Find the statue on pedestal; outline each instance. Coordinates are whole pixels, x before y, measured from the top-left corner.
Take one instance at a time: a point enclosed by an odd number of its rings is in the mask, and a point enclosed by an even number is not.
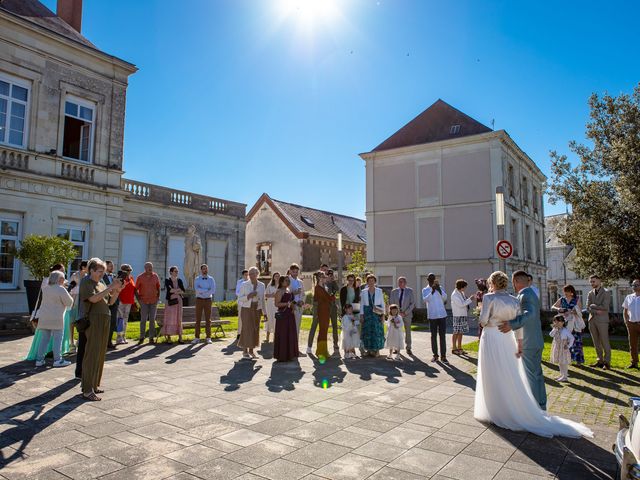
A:
[[[187,289],[193,290],[195,277],[198,275],[201,263],[201,255],[202,245],[199,235],[197,235],[195,226],[191,225],[188,230],[185,240],[184,274],[187,285]]]

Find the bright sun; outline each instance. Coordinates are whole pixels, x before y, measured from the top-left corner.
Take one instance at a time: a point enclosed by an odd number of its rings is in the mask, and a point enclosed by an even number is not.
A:
[[[337,3],[338,0],[278,0],[278,14],[281,21],[293,21],[299,29],[309,31],[314,29],[321,24],[330,24],[340,16],[340,12]]]

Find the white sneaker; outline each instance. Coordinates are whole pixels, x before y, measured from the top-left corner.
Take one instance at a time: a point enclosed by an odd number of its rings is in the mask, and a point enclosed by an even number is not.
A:
[[[193,345],[200,343],[200,339],[198,338],[193,338],[195,339],[191,341],[191,344],[195,344]]]
[[[65,367],[71,365],[71,362],[62,359],[58,361],[56,361],[53,363],[53,367]]]
[[[36,361],[35,363],[35,367],[40,367],[45,366],[45,361]]]
[[[126,342],[125,339],[121,337],[118,337],[116,341],[117,346],[118,345],[127,343]]]
[[[311,354],[313,353],[312,347],[307,347],[306,352],[306,353],[310,355]]]
[[[76,353],[76,347],[74,343],[71,343],[69,347],[68,353],[72,353],[70,354]]]
[[[211,338],[207,338],[206,340],[206,344],[212,344],[212,340]]]

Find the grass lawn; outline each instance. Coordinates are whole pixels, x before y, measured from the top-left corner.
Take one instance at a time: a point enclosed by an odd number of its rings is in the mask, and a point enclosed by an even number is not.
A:
[[[627,341],[617,340],[610,340],[612,351],[611,366],[615,369],[623,369],[627,367],[630,362],[629,345]],[[583,338],[583,348],[585,360],[585,365],[589,365],[596,362],[597,359],[595,350],[591,338]],[[549,362],[552,342],[552,338],[545,335],[545,345],[543,353],[543,361]],[[479,341],[475,341],[470,343],[463,345],[464,349],[470,352],[478,352],[479,345]]]

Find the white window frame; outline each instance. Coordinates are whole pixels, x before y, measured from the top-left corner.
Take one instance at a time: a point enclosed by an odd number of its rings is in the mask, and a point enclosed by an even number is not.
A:
[[[15,236],[3,235],[0,228],[0,240],[8,239],[9,240],[15,240],[16,247],[18,247],[20,242],[22,225],[22,217],[18,215],[13,215],[4,213],[0,213],[0,222],[10,222],[18,224],[18,230]],[[13,279],[12,283],[0,283],[0,289],[15,289],[18,287],[19,273],[19,260],[14,256],[13,269]]]
[[[17,148],[26,149],[28,142],[29,130],[30,108],[32,92],[32,87],[31,82],[0,72],[0,80],[8,83],[11,85],[15,85],[27,89],[27,101],[25,102],[12,98],[11,96],[7,97],[0,95],[1,98],[5,98],[8,102],[6,130],[6,140],[0,140],[0,145],[5,145]],[[17,102],[25,105],[25,114],[23,136],[23,141],[21,145],[17,145],[9,143],[10,124],[11,112],[11,102]]]
[[[97,109],[97,105],[96,103],[71,94],[66,94],[63,99],[62,106],[62,143],[60,151],[61,155],[66,159],[72,161],[81,162],[87,164],[93,163],[94,155],[94,149],[96,130]],[[64,156],[64,152],[65,120],[67,116],[80,120],[87,121],[79,116],[70,115],[66,113],[66,102],[74,103],[80,107],[90,108],[92,112],[91,129],[89,143],[89,152],[87,160]]]
[[[69,221],[65,220],[57,225],[55,234],[58,235],[58,230],[61,229],[75,230],[79,230],[84,232],[84,240],[83,242],[71,240],[71,237],[66,239],[70,241],[76,246],[82,246],[83,250],[83,258],[81,259],[88,260],[90,257],[88,253],[89,239],[89,231],[90,233],[89,223]],[[72,264],[75,259],[65,266],[67,273],[68,278],[72,274],[71,267]]]

